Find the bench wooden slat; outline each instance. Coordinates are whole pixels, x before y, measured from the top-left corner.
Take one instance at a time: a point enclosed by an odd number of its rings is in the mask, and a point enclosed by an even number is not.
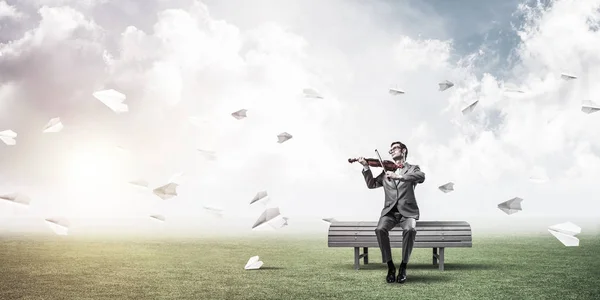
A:
[[[442,241],[438,242],[415,242],[413,248],[430,248],[453,247],[472,247],[472,242],[451,242]],[[328,243],[329,248],[330,247],[378,247],[378,242],[370,242],[360,243],[354,242],[342,242]],[[390,242],[392,248],[401,248],[402,244],[401,242]]]
[[[416,229],[418,231],[437,231],[441,230],[446,231],[458,231],[471,230],[471,226],[451,226],[453,227],[448,226],[426,227],[421,227],[417,226]],[[377,226],[359,227],[345,227],[347,226],[340,227],[330,226],[329,231],[346,231],[350,230],[363,231],[374,231]],[[392,228],[391,232],[392,231],[402,230],[400,226]]]
[[[414,241],[425,241],[429,242],[446,241],[459,242],[464,241],[468,241],[468,242],[472,241],[471,237],[465,236],[452,236],[448,237],[440,236],[426,236],[422,237],[416,237]],[[354,241],[358,243],[369,242],[377,242],[376,237],[359,237],[344,236],[340,237],[331,237],[328,242],[350,242]],[[396,237],[394,238],[390,238],[390,242],[402,242],[402,237]]]
[[[466,235],[471,236],[471,231],[417,231],[416,236],[464,236]],[[376,237],[374,231],[332,231],[327,235],[330,236],[372,236]],[[390,237],[395,236],[402,236],[403,232],[402,230],[397,230],[393,231],[390,231],[389,234]]]
[[[468,222],[464,221],[417,221],[417,227],[420,226],[426,227],[427,226],[470,226]],[[376,226],[378,222],[376,221],[354,222],[340,221],[336,221],[331,223],[332,226],[348,226],[353,227],[372,226]]]

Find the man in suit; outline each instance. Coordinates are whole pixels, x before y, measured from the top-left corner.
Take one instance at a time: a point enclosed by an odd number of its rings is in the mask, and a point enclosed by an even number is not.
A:
[[[366,184],[369,189],[374,189],[379,187],[383,187],[385,195],[384,206],[375,232],[382,255],[383,263],[388,263],[388,273],[385,280],[389,283],[395,282],[402,283],[406,282],[406,267],[410,257],[416,236],[416,222],[419,218],[419,209],[416,200],[414,191],[417,183],[423,183],[425,179],[425,175],[420,169],[418,165],[413,165],[406,163],[408,151],[407,146],[400,142],[393,142],[390,146],[389,152],[398,167],[397,172],[385,171],[375,178],[374,177],[365,159],[361,157],[358,161],[363,165],[363,169],[362,173],[365,179]],[[392,260],[391,247],[389,237],[389,231],[393,229],[398,223],[403,230],[402,239],[402,260],[397,277],[395,276],[396,268]]]

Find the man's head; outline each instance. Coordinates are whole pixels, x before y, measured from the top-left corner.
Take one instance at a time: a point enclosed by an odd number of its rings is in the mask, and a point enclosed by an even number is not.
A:
[[[393,159],[395,160],[403,158],[406,159],[408,154],[408,150],[406,146],[402,143],[398,141],[391,143],[389,152]]]

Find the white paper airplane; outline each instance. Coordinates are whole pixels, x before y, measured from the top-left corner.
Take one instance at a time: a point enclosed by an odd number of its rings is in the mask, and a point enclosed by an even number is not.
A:
[[[478,104],[479,100],[477,100],[475,101],[467,106],[468,107],[463,108],[462,111],[463,115],[465,115],[473,111],[477,104]]]
[[[203,208],[204,209],[208,212],[218,217],[222,217],[223,209],[216,207],[208,205],[204,205]]]
[[[146,189],[150,186],[149,185],[148,181],[142,179],[138,179],[138,180],[129,181],[128,183],[138,188]]]
[[[259,261],[259,256],[254,256],[250,258],[244,268],[247,270],[253,270],[258,269],[263,265],[263,261]]]
[[[256,195],[251,201],[250,204],[252,204],[256,202],[260,201],[264,203],[268,202],[271,199],[269,199],[267,191],[259,191]]]
[[[337,220],[333,218],[323,218],[322,220],[329,223],[337,222]]]
[[[279,207],[275,207],[273,208],[267,208],[260,216],[252,227],[252,229],[269,222],[277,217],[280,217]]]
[[[323,97],[315,90],[311,88],[305,88],[307,89],[303,89],[303,93],[305,97],[310,98],[314,98],[323,99]]]
[[[46,125],[43,130],[44,133],[56,133],[61,131],[64,127],[61,121],[60,122],[60,118],[56,117],[58,118],[52,118]]]
[[[278,143],[282,143],[292,138],[293,136],[290,134],[286,132],[283,132],[278,135],[277,134],[278,141],[277,141]]]
[[[395,88],[390,88],[389,91],[390,94],[395,95],[405,94],[406,93],[402,90]]]
[[[52,217],[54,218],[49,218],[45,219],[47,225],[58,235],[68,235],[68,231],[70,226],[70,224],[68,220],[62,217]]]
[[[233,117],[239,120],[247,117],[247,110],[245,109],[241,109],[231,114]]]
[[[573,75],[564,73],[562,73],[561,76],[561,78],[565,80],[569,80],[576,79],[577,77]]]
[[[516,197],[506,201],[499,204],[498,203],[498,208],[503,211],[507,214],[510,215],[522,210],[521,203],[524,200],[518,197]]]
[[[558,239],[564,245],[570,247],[579,246],[579,239],[575,237],[575,235],[581,233],[581,228],[578,226],[570,222],[566,222],[559,224],[553,225],[548,228],[548,231]]]
[[[164,185],[153,190],[153,193],[162,199],[165,200],[172,198],[178,195],[176,189],[178,185],[177,183],[169,183],[165,185]]]
[[[600,111],[600,105],[590,100],[584,100],[582,106],[581,111],[587,114],[589,114],[594,113],[598,111]]]
[[[18,203],[23,205],[28,206],[31,201],[31,199],[27,196],[23,194],[19,193],[10,193],[12,194],[8,194],[0,196],[0,199],[8,201],[15,203]]]
[[[163,222],[167,221],[166,220],[166,218],[162,215],[156,214],[158,215],[150,215],[150,219],[151,217],[154,221],[155,220]]]
[[[16,145],[16,141],[15,138],[17,137],[17,133],[9,129],[10,130],[5,130],[1,132],[0,133],[0,140],[2,140],[6,145],[11,146]]]
[[[448,192],[454,191],[454,183],[450,182],[448,183],[447,183],[438,187],[441,191],[445,193],[450,193]]]
[[[455,85],[451,82],[447,80],[446,80],[443,82],[438,83],[439,87],[439,91],[444,91],[454,86]]]
[[[116,113],[118,114],[128,112],[128,106],[123,103],[126,99],[125,95],[113,89],[108,90],[104,90],[95,92],[94,91],[93,96],[104,104]]]

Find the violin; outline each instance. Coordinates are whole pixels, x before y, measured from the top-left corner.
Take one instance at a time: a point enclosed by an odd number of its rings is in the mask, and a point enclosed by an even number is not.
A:
[[[395,172],[399,167],[395,162],[388,160],[383,160],[384,168],[384,170],[389,171]],[[365,158],[365,159],[370,167],[381,167],[381,163],[379,159],[375,158]],[[348,161],[349,163],[353,163],[358,161],[358,158],[349,158]]]

